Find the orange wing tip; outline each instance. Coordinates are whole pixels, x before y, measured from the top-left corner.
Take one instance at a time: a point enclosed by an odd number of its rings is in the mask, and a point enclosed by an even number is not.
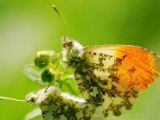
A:
[[[154,53],[146,49],[140,47],[125,45],[121,45],[123,46],[118,46],[114,49],[116,49],[116,53],[115,54],[117,58],[121,58],[122,60],[122,65],[119,66],[122,68],[123,74],[128,74],[131,75],[127,78],[131,81],[135,80],[139,82],[137,82],[141,88],[143,90],[153,83],[155,80],[160,74],[160,57]],[[132,70],[132,71],[129,70],[133,69]],[[133,70],[134,68],[134,72]],[[136,72],[136,76],[135,74]]]

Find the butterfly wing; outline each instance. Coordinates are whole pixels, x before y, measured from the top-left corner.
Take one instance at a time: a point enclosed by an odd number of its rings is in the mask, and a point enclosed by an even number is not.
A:
[[[89,120],[93,117],[102,117],[100,116],[93,116],[94,112],[95,114],[95,110],[94,105],[92,108],[88,106],[88,104],[85,100],[74,96],[64,92],[61,92],[60,89],[56,87],[50,86],[46,92],[45,93],[46,88],[42,89],[37,92],[32,92],[28,94],[27,93],[26,100],[27,101],[34,103],[40,107],[43,119],[44,120]]]
[[[130,110],[135,102],[137,97],[138,97],[139,93],[149,86],[159,75],[160,69],[160,58],[152,52],[143,48],[138,47],[134,46],[124,45],[103,45],[101,46],[96,46],[88,47],[84,48],[85,53],[81,58],[80,64],[77,65],[75,73],[75,78],[83,96],[85,100],[92,104],[96,106],[98,111],[105,117],[118,116],[124,113],[128,110]]]

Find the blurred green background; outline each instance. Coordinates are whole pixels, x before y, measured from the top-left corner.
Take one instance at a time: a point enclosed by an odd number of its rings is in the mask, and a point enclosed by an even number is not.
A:
[[[0,3],[0,95],[5,96],[23,99],[27,93],[39,89],[40,86],[27,78],[24,74],[25,65],[32,63],[35,53],[40,50],[61,50],[62,46],[60,40],[61,36],[68,35],[67,30],[57,14],[52,10],[52,4],[56,5],[69,27],[73,38],[79,41],[83,45],[85,46],[101,44],[130,44],[144,47],[160,55],[160,0],[88,0],[64,0],[66,1],[58,0],[1,0]],[[160,80],[157,80],[153,85],[140,95],[136,104],[131,111],[113,120],[160,120]],[[0,101],[0,120],[22,120],[23,118],[28,112],[36,107],[31,105],[28,103],[20,103],[12,101]],[[41,116],[39,118],[33,120],[42,120]]]

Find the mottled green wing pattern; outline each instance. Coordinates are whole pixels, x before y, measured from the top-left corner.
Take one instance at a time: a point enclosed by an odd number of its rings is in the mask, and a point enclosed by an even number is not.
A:
[[[96,107],[96,111],[99,111],[100,114],[105,117],[109,117],[118,116],[122,114],[131,109],[135,102],[140,92],[143,91],[145,83],[151,84],[152,83],[148,80],[152,81],[158,77],[158,71],[155,70],[155,66],[148,65],[144,63],[144,67],[141,67],[142,62],[135,56],[134,57],[133,55],[131,59],[131,54],[128,53],[127,48],[129,47],[133,47],[135,50],[146,53],[146,57],[145,55],[141,56],[146,58],[141,58],[143,59],[147,58],[147,54],[152,55],[152,53],[146,50],[139,47],[132,46],[121,46],[125,48],[122,49],[118,48],[119,46],[105,46],[96,46],[94,47],[89,47],[85,49],[85,51],[84,55],[79,58],[76,66],[75,77],[76,80],[82,94],[84,98],[88,103],[93,105]],[[133,62],[137,61],[137,64]],[[131,53],[134,54],[136,53]]]
[[[60,93],[60,89],[56,88],[57,87],[50,86],[46,92],[44,92],[46,88],[34,93],[29,93],[26,98],[28,102],[29,101],[33,102],[39,106],[42,112],[42,116],[44,120],[90,120],[95,112],[95,110],[93,106],[92,108],[88,106],[87,102],[83,99],[73,96],[67,93],[61,92]]]

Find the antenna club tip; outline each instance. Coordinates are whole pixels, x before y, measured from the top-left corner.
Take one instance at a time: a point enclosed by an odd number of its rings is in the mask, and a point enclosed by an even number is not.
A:
[[[58,13],[59,13],[55,5],[52,5],[53,9]]]
[[[53,9],[57,12],[60,17],[62,21],[65,25],[67,29],[70,36],[71,36],[69,29],[66,23],[62,17],[59,11],[58,10],[55,5],[52,5]]]
[[[57,9],[55,5],[52,5],[53,9]]]

